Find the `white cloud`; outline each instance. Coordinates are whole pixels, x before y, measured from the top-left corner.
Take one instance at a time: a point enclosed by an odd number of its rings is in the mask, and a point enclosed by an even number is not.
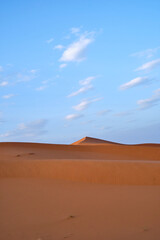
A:
[[[85,78],[85,79],[80,81],[79,84],[83,86],[82,87],[76,91],[72,93],[69,95],[67,96],[70,97],[77,96],[78,94],[83,93],[89,90],[93,89],[93,86],[90,84],[93,79],[97,78],[97,76],[92,76]]]
[[[65,119],[68,120],[72,120],[77,119],[81,117],[83,117],[83,115],[81,114],[70,114],[66,116]]]
[[[93,88],[93,86],[91,85],[87,85],[83,87],[82,87],[78,90],[74,92],[67,96],[70,97],[77,96],[78,94],[83,93]]]
[[[7,95],[2,96],[2,98],[7,99],[11,98],[16,95],[12,94],[9,94]]]
[[[80,32],[80,28],[76,27],[78,28],[74,27],[72,27],[71,29],[71,33],[74,34],[76,34]]]
[[[49,44],[53,42],[55,40],[52,38],[45,41]]]
[[[10,131],[0,135],[0,137],[4,138],[17,139],[23,139],[21,140],[29,139],[33,139],[38,137],[42,135],[47,132],[44,129],[45,125],[46,127],[47,120],[43,119],[41,119],[36,121],[35,121],[27,123],[27,124],[22,123],[17,126],[17,128],[12,131]]]
[[[62,63],[59,67],[60,69],[61,67],[61,69],[66,67],[68,65],[65,63],[63,65]]]
[[[95,98],[97,99],[87,100],[83,100],[78,104],[74,106],[73,105],[73,109],[75,109],[77,111],[81,111],[87,108],[91,103],[96,102],[101,100],[103,98]]]
[[[18,73],[16,76],[17,82],[27,82],[32,80],[38,77],[34,74],[36,73],[31,72],[33,73],[30,72],[29,74],[24,74]]]
[[[80,81],[80,83],[79,81],[80,85],[87,85],[91,83],[92,81],[93,80],[97,78],[97,76],[92,76],[85,78],[85,79]]]
[[[42,91],[47,87],[45,86],[41,86],[37,88],[36,87],[36,91]]]
[[[133,56],[138,57],[143,57],[150,58],[154,56],[155,53],[156,55],[156,53],[160,48],[160,47],[156,47],[158,48],[148,49],[147,49],[143,51],[137,52],[130,55],[132,56],[135,57]]]
[[[64,46],[60,44],[58,45],[57,45],[53,48],[56,49],[60,50],[64,48]]]
[[[128,82],[120,86],[120,90],[125,90],[129,88],[131,88],[135,86],[143,84],[148,82],[152,79],[149,79],[149,77],[139,77],[135,78]]]
[[[81,111],[87,108],[90,103],[91,102],[87,100],[83,100],[83,101],[78,104],[79,105],[73,106],[73,110],[74,109],[77,111]]]
[[[7,86],[8,84],[8,82],[6,81],[4,81],[0,83],[0,87]]]
[[[30,70],[30,73],[35,74],[38,72],[38,69],[34,69]]]
[[[1,65],[0,67],[0,72],[2,72],[3,71],[3,67]]]
[[[159,66],[160,64],[160,58],[155,60],[154,60],[146,63],[141,66],[140,67],[135,70],[137,71],[146,70],[150,70],[154,68],[155,67]]]
[[[78,41],[74,42],[70,45],[68,47],[63,53],[60,59],[60,61],[65,62],[79,62],[84,60],[85,58],[85,52],[88,46],[92,41],[93,43],[93,36],[92,38],[91,34],[85,34],[81,36]]]
[[[160,88],[158,89],[157,89],[151,97],[151,98],[140,100],[137,101],[137,103],[141,109],[145,109],[155,106],[160,100]]]

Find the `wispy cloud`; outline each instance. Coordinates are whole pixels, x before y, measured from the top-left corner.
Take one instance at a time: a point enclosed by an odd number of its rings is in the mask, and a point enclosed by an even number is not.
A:
[[[1,65],[0,67],[0,72],[2,72],[3,71],[3,67]]]
[[[97,78],[97,76],[92,76],[85,78],[85,79],[80,81],[80,83],[79,81],[80,85],[87,85],[91,83],[92,81],[93,80]]]
[[[79,27],[72,27],[70,30],[72,34],[76,34],[80,32],[81,28]]]
[[[160,58],[155,60],[154,60],[146,63],[141,66],[134,71],[136,71],[151,70],[156,67],[160,65]]]
[[[5,86],[9,84],[10,85],[14,85],[19,83],[28,82],[32,80],[37,78],[39,76],[37,75],[38,69],[30,69],[32,70],[27,70],[26,72],[26,70],[22,72],[5,72],[5,74],[2,78],[1,76],[1,80],[0,87]]]
[[[54,45],[54,49],[62,50],[64,47],[64,46],[60,44],[55,46]]]
[[[36,78],[37,78],[37,74],[36,76],[37,70],[33,69],[34,70],[28,71],[30,72],[25,74],[21,73],[19,73],[14,77],[16,77],[16,81],[17,83],[22,82],[27,82],[32,80]]]
[[[96,102],[101,100],[103,98],[95,98],[97,99],[87,100],[83,100],[78,104],[74,106],[73,105],[73,109],[75,109],[77,111],[81,111],[86,109],[91,103]]]
[[[138,77],[136,78],[135,78],[128,82],[120,86],[120,90],[126,90],[126,89],[134,87],[140,85],[148,83],[148,82],[152,80],[148,77]]]
[[[156,105],[160,100],[160,88],[158,89],[157,89],[151,97],[151,98],[140,100],[137,101],[138,106],[139,104],[140,109],[145,109],[150,108]]]
[[[78,90],[74,92],[67,96],[70,97],[71,97],[79,95],[81,93],[83,93],[93,88],[93,86],[92,85],[89,85],[82,87]]]
[[[83,86],[82,87],[76,91],[71,93],[71,94],[67,96],[70,97],[71,97],[79,95],[81,93],[87,92],[89,90],[93,89],[93,87],[91,83],[92,80],[98,77],[94,76],[90,76],[92,77],[88,77],[83,80],[82,80],[78,83]]]
[[[93,41],[93,34],[89,33],[88,34],[84,34],[75,42],[74,42],[70,45],[68,47],[63,53],[60,59],[60,61],[65,62],[79,62],[84,60],[85,58],[85,52],[89,44],[91,44]]]
[[[36,91],[42,91],[48,86],[43,85],[45,86],[41,86],[37,88],[36,87]]]
[[[0,135],[0,137],[4,138],[15,139],[33,139],[38,137],[46,133],[46,130],[44,130],[45,126],[46,126],[47,120],[43,119],[39,119],[41,120],[35,120],[37,121],[30,122],[26,124],[23,123],[19,124],[17,128],[12,131],[10,131]]]
[[[55,40],[52,38],[45,41],[49,44],[53,42]]]
[[[65,63],[61,64],[60,64],[59,68],[61,68],[61,69],[66,67],[68,65]]]
[[[2,96],[3,99],[9,99],[15,96],[14,94],[10,94]]]
[[[75,106],[73,106],[73,110],[74,109],[77,111],[81,111],[87,108],[88,106],[91,102],[87,100],[84,100],[80,102],[80,103]]]
[[[150,58],[154,56],[160,48],[160,47],[155,48],[147,49],[146,50],[138,52],[131,54],[131,56],[136,57],[143,57]]]
[[[3,81],[0,83],[0,87],[3,87],[8,85],[8,81]]]
[[[38,69],[34,69],[30,70],[30,73],[35,74],[38,72]]]
[[[72,120],[77,119],[83,117],[83,114],[70,114],[66,116],[65,119],[68,120]]]

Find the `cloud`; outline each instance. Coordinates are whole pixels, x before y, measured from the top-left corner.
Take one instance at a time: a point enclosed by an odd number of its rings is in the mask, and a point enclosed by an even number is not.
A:
[[[65,62],[79,62],[84,60],[85,58],[85,52],[89,44],[91,44],[93,41],[93,34],[84,34],[75,42],[74,42],[70,45],[68,47],[63,53],[60,59],[60,61]]]
[[[137,71],[150,70],[160,65],[160,58],[155,60],[154,60],[146,63],[141,66],[134,71]]]
[[[4,138],[15,139],[20,139],[24,140],[27,139],[31,139],[36,138],[46,133],[46,130],[44,130],[45,125],[46,127],[47,120],[43,119],[39,119],[41,120],[35,120],[37,121],[30,122],[26,124],[22,123],[18,125],[18,126],[15,130],[11,131],[5,133],[0,135],[0,137]]]
[[[18,73],[16,76],[17,81],[15,82],[27,82],[32,80],[38,77],[36,75],[37,70],[36,69],[32,69],[34,70],[28,71],[30,72],[26,74]]]
[[[91,83],[91,81],[97,78],[97,76],[92,76],[85,78],[85,79],[80,81],[80,83],[79,81],[80,85],[87,85]]]
[[[151,79],[148,77],[138,77],[136,78],[135,78],[128,82],[120,86],[120,90],[126,90],[126,89],[134,87],[139,85],[144,84],[150,81]]]
[[[83,117],[83,115],[81,114],[70,114],[66,116],[65,119],[68,120],[72,120],[77,119]]]
[[[78,104],[79,105],[73,106],[73,110],[74,109],[77,111],[81,111],[87,108],[90,103],[90,101],[84,100],[83,101]]]
[[[72,27],[70,30],[72,34],[76,34],[80,32],[80,28],[76,27],[78,28],[75,27]]]
[[[156,47],[158,48],[148,49],[147,49],[143,51],[138,52],[131,54],[131,56],[136,57],[143,57],[150,58],[154,56],[154,54],[158,53],[157,52],[160,48],[160,47]]]
[[[96,102],[101,100],[103,98],[96,98],[98,99],[88,100],[83,100],[78,104],[74,106],[73,105],[73,109],[75,109],[77,111],[81,111],[86,109],[91,103]]]
[[[1,65],[0,67],[0,72],[2,72],[3,71],[3,67]]]
[[[68,65],[65,63],[63,65],[62,63],[59,67],[60,69],[61,67],[61,69],[66,67]]]
[[[14,97],[12,96],[16,96],[13,94],[10,94],[2,96],[3,99],[8,99]]]
[[[83,93],[93,88],[93,86],[92,85],[89,85],[82,87],[78,90],[74,92],[67,96],[70,97],[77,96],[78,94]]]
[[[36,91],[42,91],[47,87],[45,86],[41,86],[37,88],[36,87]]]
[[[60,50],[64,48],[64,46],[60,44],[58,45],[57,45],[53,48],[56,49]]]
[[[34,69],[30,70],[30,73],[35,74],[38,72],[38,69]]]
[[[4,86],[9,85],[7,84],[13,85],[23,82],[28,82],[32,80],[37,78],[37,75],[38,69],[33,69],[23,72],[15,72],[7,73],[6,71],[6,75],[3,78],[1,84],[0,82],[0,86]]]
[[[53,42],[55,40],[52,38],[45,41],[49,44]]]
[[[0,83],[0,87],[7,86],[8,85],[8,81],[4,81]]]
[[[151,97],[151,98],[140,100],[137,101],[137,103],[141,109],[145,109],[150,108],[156,105],[160,100],[160,88],[158,89],[157,89]]]
[[[92,77],[88,77],[83,80],[82,80],[78,83],[83,86],[82,87],[76,91],[72,93],[69,95],[67,96],[70,97],[71,97],[79,95],[81,93],[83,93],[89,90],[93,89],[93,86],[90,84],[93,79],[97,78],[97,76],[90,76]]]

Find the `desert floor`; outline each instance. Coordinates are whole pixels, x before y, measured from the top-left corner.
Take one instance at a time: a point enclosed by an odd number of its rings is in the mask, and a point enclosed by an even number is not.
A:
[[[156,240],[160,239],[160,144],[136,145],[132,146],[115,144],[108,142],[102,144],[93,139],[88,138],[73,145],[66,145],[23,143],[0,143],[0,239],[5,240],[58,240],[62,239],[91,240]]]

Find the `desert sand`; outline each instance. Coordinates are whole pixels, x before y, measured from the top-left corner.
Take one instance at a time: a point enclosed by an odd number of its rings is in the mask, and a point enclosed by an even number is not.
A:
[[[69,145],[29,143],[0,143],[0,239],[5,240],[58,240],[62,239],[89,240],[117,240],[121,239],[126,240],[151,240],[160,240],[160,144],[151,144],[127,145],[86,137],[74,143]]]

